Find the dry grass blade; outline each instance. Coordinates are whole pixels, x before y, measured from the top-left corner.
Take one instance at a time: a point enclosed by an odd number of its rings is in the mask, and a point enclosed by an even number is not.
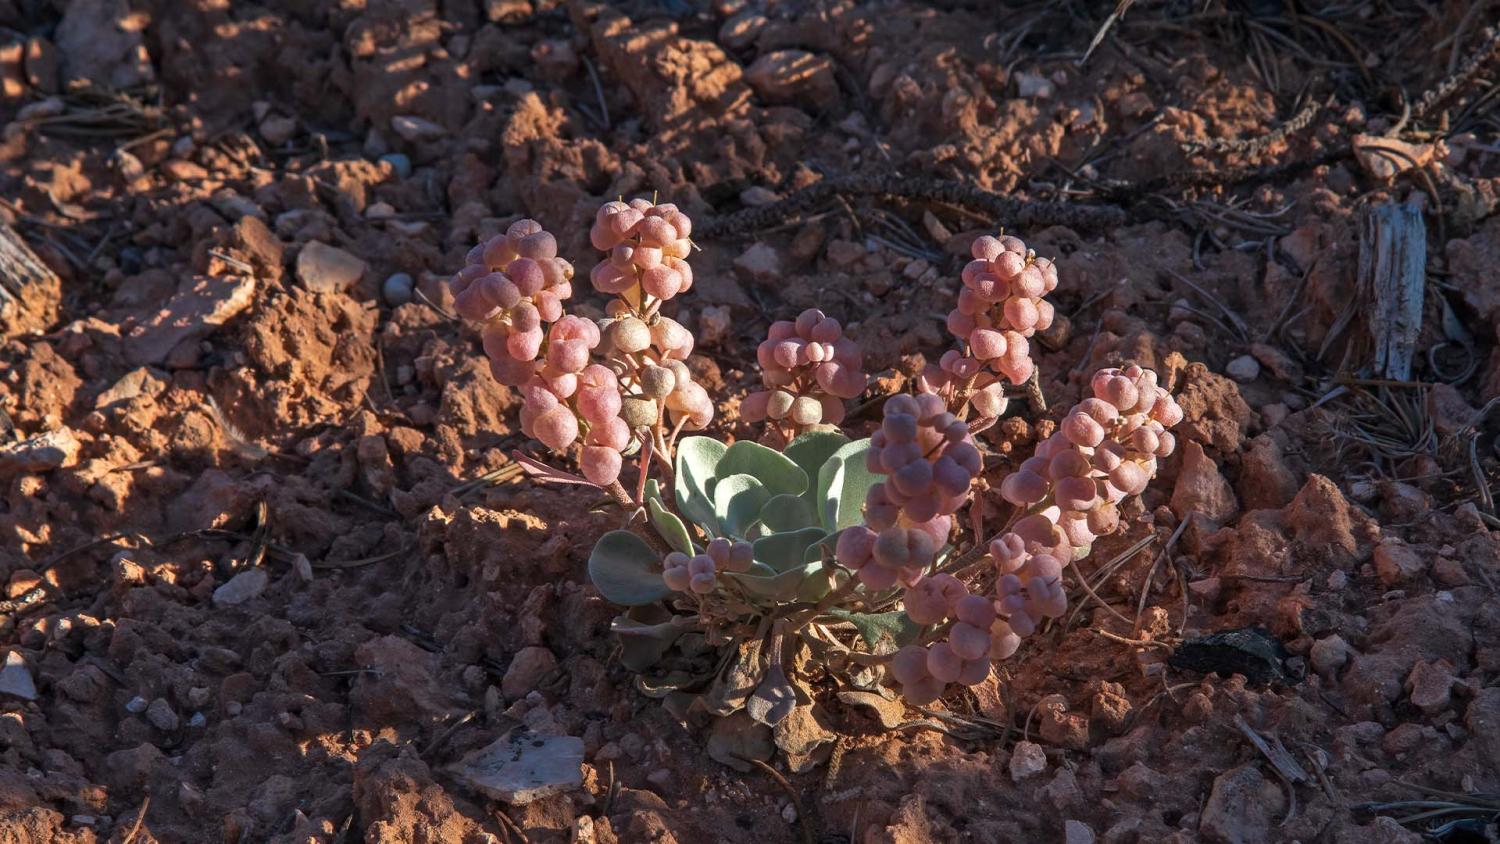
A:
[[[150,805],[151,798],[149,794],[144,798],[136,819],[128,833],[122,839],[121,844],[132,844],[142,828],[143,823]]]
[[[815,844],[815,839],[802,803],[791,783],[781,774],[768,764],[758,759],[749,760],[770,776],[784,791],[790,800],[797,815],[802,841],[806,844]]]
[[[1090,42],[1084,54],[1075,64],[1080,67],[1086,64],[1091,55],[1101,43],[1115,23],[1120,20],[1133,4],[1134,0],[1118,0],[1114,9],[1107,17]]]

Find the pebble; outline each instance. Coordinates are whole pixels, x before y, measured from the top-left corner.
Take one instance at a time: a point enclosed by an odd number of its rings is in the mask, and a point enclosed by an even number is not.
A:
[[[264,592],[268,584],[269,577],[264,568],[253,568],[237,574],[229,580],[215,589],[213,593],[213,603],[217,606],[235,606],[254,599]]]
[[[180,719],[165,699],[157,698],[150,703],[145,712],[145,717],[152,725],[165,732],[171,732],[176,730],[180,724]]]
[[[279,116],[270,116],[261,121],[259,128],[259,132],[264,140],[273,147],[278,147],[290,140],[297,132],[297,122],[294,118]]]
[[[1019,72],[1015,74],[1018,96],[1022,98],[1036,98],[1043,99],[1050,98],[1055,90],[1052,82],[1044,76],[1025,72]]]
[[[144,697],[138,695],[129,700],[125,705],[125,710],[132,714],[139,714],[145,711],[148,707],[148,703]]]
[[[28,701],[35,701],[38,695],[34,681],[23,657],[18,651],[13,650],[8,653],[0,670],[0,694]]]
[[[1249,355],[1242,355],[1230,361],[1226,367],[1226,373],[1235,380],[1243,383],[1255,380],[1260,374],[1261,365],[1255,358]]]
[[[403,179],[409,177],[412,171],[412,166],[410,158],[407,155],[399,153],[388,153],[390,154],[381,155],[378,160],[390,164],[395,173],[398,178]]]
[[[382,295],[388,305],[395,307],[410,303],[413,299],[414,287],[414,280],[409,273],[399,272],[389,276],[382,285]]]
[[[399,136],[408,142],[417,143],[437,140],[447,134],[446,129],[440,125],[424,118],[407,115],[401,115],[391,118],[391,128]]]
[[[1093,831],[1087,824],[1077,820],[1070,819],[1065,821],[1064,829],[1065,837],[1065,844],[1094,844],[1096,837]]]
[[[1320,676],[1331,679],[1348,661],[1350,653],[1349,645],[1343,638],[1335,634],[1325,637],[1314,642],[1310,649],[1309,659],[1313,669]]]
[[[501,683],[501,690],[507,699],[515,700],[526,697],[549,674],[557,667],[557,662],[553,654],[546,648],[537,646],[530,646],[521,649],[512,660],[506,671]]]
[[[515,805],[521,805],[581,787],[583,781],[582,766],[585,748],[582,739],[570,736],[547,736],[517,731],[465,756],[451,770],[467,785],[491,798]]]
[[[700,313],[698,321],[698,339],[703,346],[709,347],[719,344],[727,337],[731,323],[730,311],[727,305],[705,305]]]
[[[345,250],[316,241],[309,241],[302,249],[297,258],[296,265],[297,276],[308,289],[322,293],[345,291],[354,286],[363,276],[366,270],[366,263]]]
[[[369,205],[365,210],[365,218],[371,220],[393,219],[397,213],[395,208],[389,203],[381,201],[377,201]]]
[[[1013,781],[1017,782],[1040,773],[1046,769],[1046,759],[1044,749],[1038,744],[1027,741],[1020,741],[1014,748],[1009,764],[1009,772]]]
[[[779,257],[775,249],[768,244],[759,242],[752,245],[733,262],[735,268],[745,275],[758,281],[769,281],[781,275],[781,267]]]

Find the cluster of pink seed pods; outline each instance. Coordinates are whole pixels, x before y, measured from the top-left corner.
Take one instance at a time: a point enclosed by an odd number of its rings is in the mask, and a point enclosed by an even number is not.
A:
[[[741,414],[748,423],[764,420],[789,421],[797,431],[821,423],[838,424],[845,416],[844,400],[858,397],[864,390],[868,379],[863,370],[863,354],[857,343],[844,335],[841,323],[816,309],[807,309],[795,319],[772,322],[767,337],[756,350],[765,390],[750,393],[741,405]]]

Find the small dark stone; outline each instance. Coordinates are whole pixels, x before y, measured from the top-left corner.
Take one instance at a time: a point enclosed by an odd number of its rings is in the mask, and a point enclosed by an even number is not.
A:
[[[1239,673],[1252,685],[1266,685],[1272,682],[1285,682],[1292,679],[1285,662],[1290,655],[1279,640],[1265,628],[1250,627],[1224,631],[1182,642],[1168,661],[1172,667],[1207,674],[1213,673],[1225,677]]]

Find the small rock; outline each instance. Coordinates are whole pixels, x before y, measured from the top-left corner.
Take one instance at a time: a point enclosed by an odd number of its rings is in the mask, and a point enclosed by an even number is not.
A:
[[[80,444],[71,430],[67,428],[61,428],[21,441],[0,447],[0,482],[21,474],[37,474],[73,465],[77,462]]]
[[[1022,98],[1031,98],[1046,99],[1051,97],[1054,92],[1054,85],[1046,76],[1024,72],[1018,72],[1014,74],[1017,85],[1018,96]]]
[[[518,806],[580,787],[583,781],[582,765],[585,745],[580,738],[568,736],[545,736],[517,731],[467,755],[450,769],[466,784],[489,797]]]
[[[1065,844],[1094,844],[1096,838],[1094,833],[1088,825],[1080,821],[1070,819],[1065,821],[1064,829],[1065,837]]]
[[[3,664],[0,668],[0,695],[8,696],[27,701],[35,701],[38,695],[34,681],[23,656],[17,650],[11,650],[7,655]]]
[[[1376,547],[1373,557],[1377,573],[1383,585],[1390,587],[1395,587],[1406,583],[1422,575],[1426,569],[1426,564],[1422,556],[1409,546],[1396,540],[1384,540]]]
[[[366,207],[364,214],[366,219],[371,220],[388,220],[394,218],[397,212],[394,206],[389,203],[382,201],[378,201],[372,203]]]
[[[420,117],[404,115],[391,118],[391,128],[397,135],[411,143],[420,143],[434,141],[443,137],[447,134],[447,130],[441,125]]]
[[[728,19],[719,30],[718,39],[721,44],[729,49],[736,50],[750,46],[769,22],[766,16],[754,10],[746,10]]]
[[[414,288],[415,284],[411,274],[399,272],[389,276],[382,285],[382,295],[388,305],[395,307],[410,303],[413,299]]]
[[[1455,678],[1452,664],[1443,658],[1428,662],[1419,660],[1413,667],[1406,681],[1406,687],[1410,693],[1410,702],[1430,718],[1448,709],[1451,702],[1451,693]]]
[[[302,249],[297,258],[296,269],[298,277],[309,290],[321,293],[346,291],[355,285],[363,276],[366,270],[365,262],[346,251],[317,241],[309,241]]]
[[[731,322],[730,313],[728,306],[722,305],[706,305],[700,313],[697,325],[697,337],[700,344],[705,347],[711,347],[721,343],[728,334]]]
[[[180,723],[179,717],[172,709],[169,703],[164,698],[157,698],[150,703],[145,712],[145,717],[152,725],[165,732],[171,732],[176,730]]]
[[[1014,749],[1009,764],[1009,772],[1013,781],[1017,782],[1043,772],[1046,768],[1046,759],[1044,749],[1038,744],[1027,741],[1019,741]]]
[[[138,695],[133,697],[126,703],[124,708],[128,713],[135,714],[139,714],[143,712],[147,709],[149,704],[144,697]]]
[[[1284,811],[1285,798],[1279,785],[1267,779],[1261,772],[1258,765],[1252,762],[1227,771],[1215,780],[1210,796],[1202,811],[1199,822],[1199,831],[1205,840],[1219,844],[1254,844],[1271,840],[1271,828],[1275,818]]]
[[[257,567],[240,572],[214,590],[213,601],[216,606],[235,606],[254,599],[263,593],[268,585],[269,577],[265,569]]]
[[[512,660],[501,682],[501,690],[507,699],[514,700],[522,698],[535,689],[540,682],[557,667],[557,661],[549,649],[537,646],[530,646],[521,649]]]
[[[763,282],[775,280],[781,276],[781,267],[778,254],[774,248],[764,242],[757,242],[734,260],[734,266],[738,271],[752,279]]]
[[[259,132],[263,139],[274,148],[280,146],[295,136],[297,129],[297,122],[293,117],[269,116],[260,123]]]
[[[740,195],[740,199],[743,204],[754,207],[769,204],[777,201],[781,198],[779,194],[762,186],[756,185],[745,189]]]
[[[1254,380],[1259,376],[1261,367],[1256,358],[1249,355],[1242,355],[1232,360],[1226,365],[1225,372],[1233,379],[1240,382],[1249,382]]]
[[[1350,656],[1350,647],[1343,638],[1335,634],[1315,641],[1309,650],[1309,658],[1312,668],[1319,676],[1329,679],[1334,678],[1339,670],[1346,664]]]
[[[797,104],[820,110],[826,108],[836,101],[840,93],[832,62],[828,57],[796,49],[786,49],[763,54],[745,71],[745,80],[760,97],[771,104]]]
[[[412,166],[410,158],[407,155],[399,153],[388,153],[390,154],[381,155],[378,160],[390,164],[394,172],[398,178],[404,179],[410,176],[412,171]]]
[[[1239,511],[1238,502],[1232,488],[1220,472],[1215,462],[1207,456],[1200,444],[1188,439],[1183,449],[1183,462],[1171,500],[1171,509],[1181,518],[1186,518],[1189,513],[1200,513],[1212,521],[1221,523]]]
[[[185,182],[192,181],[202,181],[207,179],[209,175],[207,170],[201,166],[191,161],[178,158],[174,158],[161,163],[160,168],[164,174],[175,181]]]

